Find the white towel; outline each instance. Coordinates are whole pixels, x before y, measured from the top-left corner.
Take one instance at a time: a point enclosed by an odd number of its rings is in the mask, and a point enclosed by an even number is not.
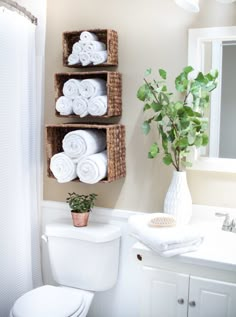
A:
[[[64,96],[61,96],[57,99],[56,104],[56,110],[62,115],[69,115],[73,113],[72,103],[72,99],[69,98]]]
[[[73,179],[77,178],[76,169],[76,165],[71,158],[68,157],[65,153],[61,152],[56,154],[51,158],[50,163],[50,169],[55,177],[59,183],[63,183],[72,181]]]
[[[106,136],[104,131],[100,130],[91,129],[87,129],[85,130],[78,130],[72,131],[66,134],[62,142],[62,146],[64,151],[69,157],[74,158],[78,158],[82,156],[86,156],[103,151],[105,149],[106,145]]]
[[[79,161],[77,167],[77,174],[80,181],[86,183],[90,184],[94,184],[105,178],[107,175],[107,153],[108,152],[104,151],[103,152],[95,154],[92,155],[84,158]]]
[[[101,64],[107,61],[107,52],[105,49],[104,51],[100,51],[92,52],[91,54],[91,58],[90,56],[91,62],[95,65]]]
[[[94,41],[98,40],[98,39],[97,35],[91,32],[87,31],[83,31],[80,35],[80,39],[83,41],[91,41],[96,40]]]
[[[106,46],[103,42],[97,41],[90,41],[86,43],[85,48],[84,46],[85,51],[92,52],[98,51],[102,51],[106,50]]]
[[[86,66],[92,63],[91,60],[91,56],[89,52],[81,52],[79,55],[80,61],[82,65],[82,66]]]
[[[93,98],[90,99],[88,103],[88,113],[93,116],[101,116],[107,113],[107,96],[105,95],[103,96],[97,96]]]
[[[68,97],[69,98],[73,99],[77,96],[79,95],[79,88],[81,80],[75,79],[70,79],[66,81],[63,86],[63,92],[64,96]]]
[[[92,98],[100,95],[105,95],[106,93],[106,82],[104,79],[98,78],[91,79],[86,79],[82,80],[80,85],[79,88],[80,95],[86,98]]]
[[[168,257],[196,250],[200,246],[203,241],[203,235],[200,228],[193,226],[187,225],[189,226],[164,227],[160,228],[148,226],[149,221],[154,217],[161,214],[159,213],[151,213],[153,214],[132,216],[129,219],[129,227],[131,235],[143,243],[162,256]]]
[[[84,117],[88,115],[88,99],[85,98],[81,96],[76,96],[72,103],[73,112],[76,113],[74,114],[81,116],[79,117]]]
[[[83,52],[86,44],[88,43],[86,42],[84,42],[80,40],[76,42],[75,42],[72,47],[72,53],[79,55],[79,53]]]
[[[69,55],[68,60],[68,64],[71,65],[79,64],[80,62],[80,58],[78,54],[73,52]]]

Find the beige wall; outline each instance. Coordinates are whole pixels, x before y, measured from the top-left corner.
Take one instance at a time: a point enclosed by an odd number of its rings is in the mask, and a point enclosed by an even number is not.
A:
[[[73,30],[100,28],[108,28],[116,30],[119,36],[119,65],[117,70],[121,72],[123,77],[123,113],[121,121],[126,127],[127,167],[127,175],[124,179],[108,184],[87,185],[73,182],[65,184],[58,184],[54,179],[50,179],[45,176],[44,185],[44,199],[48,200],[65,201],[68,192],[73,191],[84,193],[95,192],[99,194],[97,205],[106,207],[148,212],[161,210],[165,193],[171,178],[172,172],[171,168],[163,166],[159,159],[147,160],[148,147],[155,138],[146,137],[141,133],[140,126],[143,120],[142,105],[136,98],[136,90],[142,82],[143,75],[146,68],[151,67],[156,70],[161,67],[168,70],[169,78],[173,79],[187,63],[187,30],[194,27],[229,26],[236,24],[236,5],[222,5],[213,0],[200,0],[201,10],[199,14],[188,13],[176,6],[173,0],[101,0],[97,1],[87,0],[48,0],[46,52],[45,123],[60,123],[70,121],[54,117],[54,73],[72,70],[62,67],[62,32]],[[188,180],[194,204],[203,204],[236,207],[236,175],[190,171],[188,171]]]

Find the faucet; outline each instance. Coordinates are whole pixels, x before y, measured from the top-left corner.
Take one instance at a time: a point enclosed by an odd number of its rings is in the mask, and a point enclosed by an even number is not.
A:
[[[231,219],[229,214],[228,213],[224,213],[216,212],[215,215],[219,217],[225,217],[224,221],[222,225],[222,230],[226,231],[230,231],[231,233],[231,231],[236,232],[236,221],[235,219]]]

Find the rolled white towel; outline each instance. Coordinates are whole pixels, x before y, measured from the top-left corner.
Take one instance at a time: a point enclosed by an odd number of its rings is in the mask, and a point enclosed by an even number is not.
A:
[[[76,53],[71,53],[68,58],[68,64],[71,65],[79,64],[80,63],[80,59],[78,54]]]
[[[65,153],[61,152],[56,154],[51,158],[50,163],[50,169],[55,177],[59,183],[62,183],[69,182],[77,178],[76,167],[76,165],[71,158],[68,157]]]
[[[56,102],[56,110],[62,115],[69,115],[73,113],[72,103],[72,99],[69,98],[64,96],[62,96],[58,98]]]
[[[76,42],[75,42],[72,47],[72,53],[74,53],[78,55],[79,55],[79,53],[83,52],[86,44],[88,43],[86,42],[84,42],[80,40]]]
[[[91,56],[89,52],[81,52],[79,55],[80,61],[82,65],[82,66],[86,66],[92,63],[91,60]]]
[[[106,93],[106,81],[103,79],[99,78],[96,78],[92,79],[86,79],[82,80],[80,85],[79,88],[80,95],[86,98],[91,98],[95,97],[99,95],[105,95]]]
[[[64,151],[69,157],[74,158],[78,158],[83,156],[87,156],[93,154],[103,151],[106,147],[106,136],[104,132],[100,130],[100,131],[93,129],[88,129],[84,130],[78,130],[72,131],[66,134],[62,142],[62,146]]]
[[[85,46],[85,51],[92,52],[98,51],[102,51],[106,50],[106,46],[103,42],[97,41],[89,41]]]
[[[105,49],[104,51],[100,51],[92,52],[91,55],[91,63],[92,61],[93,65],[96,65],[101,64],[107,61],[107,52]]]
[[[83,41],[91,41],[96,40],[94,41],[98,40],[98,39],[97,35],[91,32],[87,31],[83,31],[80,35],[80,39]]]
[[[70,79],[66,81],[63,86],[63,92],[64,96],[68,97],[69,98],[73,99],[77,96],[79,95],[79,88],[81,80],[75,79]]]
[[[88,115],[88,99],[81,96],[76,96],[72,103],[73,112],[76,113],[74,114],[81,116],[79,117],[84,117]]]
[[[107,151],[104,151],[99,153],[91,155],[80,160],[79,161],[77,165],[77,169],[76,169],[78,177],[80,180],[82,182],[90,184],[94,184],[105,178],[107,175]]]
[[[93,98],[90,99],[88,103],[88,113],[93,116],[101,116],[107,113],[107,96],[105,95],[103,96],[97,96]]]

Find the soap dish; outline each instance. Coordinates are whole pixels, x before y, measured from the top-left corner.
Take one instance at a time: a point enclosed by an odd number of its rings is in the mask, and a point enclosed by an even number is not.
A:
[[[176,221],[174,217],[172,215],[166,214],[165,215],[164,213],[157,216],[156,216],[149,221],[148,225],[152,227],[171,227],[176,225]]]

